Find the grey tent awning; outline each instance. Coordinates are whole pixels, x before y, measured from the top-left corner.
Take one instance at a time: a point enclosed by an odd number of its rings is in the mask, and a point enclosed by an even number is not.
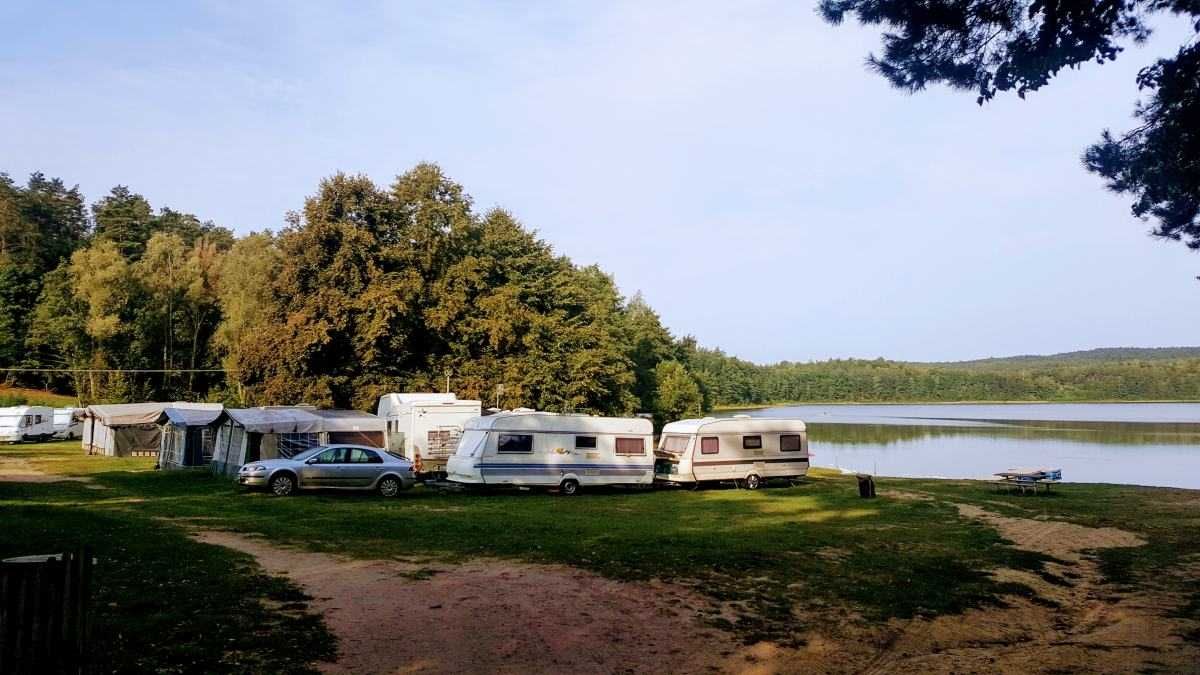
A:
[[[177,426],[207,426],[215,422],[222,414],[222,409],[192,409],[171,407],[165,409],[155,421],[159,424],[171,424]]]

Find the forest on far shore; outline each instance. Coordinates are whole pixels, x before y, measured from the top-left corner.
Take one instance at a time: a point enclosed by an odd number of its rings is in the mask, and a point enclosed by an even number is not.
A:
[[[220,225],[165,207],[154,209],[146,198],[123,185],[89,205],[77,187],[37,173],[21,184],[0,172],[0,369],[0,384],[76,395],[82,403],[152,400],[219,400],[231,405],[308,404],[369,409],[383,392],[450,390],[492,405],[607,414],[652,413],[659,422],[697,414],[713,407],[792,401],[1200,400],[1200,350],[1113,350],[1079,358],[1021,357],[949,364],[910,364],[879,359],[757,365],[700,345],[692,336],[674,336],[640,295],[622,296],[614,280],[598,267],[575,265],[501,208],[478,213],[466,191],[432,164],[420,164],[383,187],[360,175],[337,174],[320,182],[279,233],[264,231],[238,236]]]

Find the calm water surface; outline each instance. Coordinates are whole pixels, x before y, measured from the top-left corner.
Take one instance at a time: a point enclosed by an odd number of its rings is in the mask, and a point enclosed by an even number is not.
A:
[[[940,404],[912,405],[800,405],[741,411],[752,416],[797,417],[808,422],[813,465],[888,476],[966,478],[989,478],[995,471],[1023,467],[1062,468],[1064,481],[1118,483],[1200,489],[1200,403],[1116,403],[1112,404]]]

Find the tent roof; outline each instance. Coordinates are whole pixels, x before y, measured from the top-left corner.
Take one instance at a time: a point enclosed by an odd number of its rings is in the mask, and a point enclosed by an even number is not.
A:
[[[257,433],[316,433],[323,430],[322,419],[313,414],[311,409],[296,407],[284,407],[266,407],[242,409],[226,409],[223,414],[248,432]]]
[[[173,408],[220,411],[223,406],[219,403],[198,403],[181,401],[169,403],[163,402],[154,402],[119,404],[92,405],[86,409],[85,416],[97,418],[104,424],[110,426],[136,425],[143,424],[154,424],[165,409]]]
[[[225,409],[225,416],[249,432],[262,433],[317,433],[325,431],[386,431],[386,421],[372,414],[359,411],[345,410],[320,410],[308,407],[279,406],[242,409]]]
[[[195,409],[168,407],[162,412],[157,420],[158,425],[168,423],[178,426],[206,426],[216,421],[221,415],[222,409]]]
[[[386,420],[373,414],[354,410],[313,410],[307,411],[322,419],[324,425],[321,431],[386,431]]]

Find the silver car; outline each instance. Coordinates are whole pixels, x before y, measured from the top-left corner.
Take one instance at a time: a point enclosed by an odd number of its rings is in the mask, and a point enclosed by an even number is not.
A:
[[[393,497],[414,485],[415,479],[411,462],[381,449],[354,445],[327,445],[309,449],[290,458],[271,459],[248,463],[239,469],[238,484],[249,487],[266,487],[273,495],[288,496],[298,489],[321,489],[376,490],[385,497]]]

